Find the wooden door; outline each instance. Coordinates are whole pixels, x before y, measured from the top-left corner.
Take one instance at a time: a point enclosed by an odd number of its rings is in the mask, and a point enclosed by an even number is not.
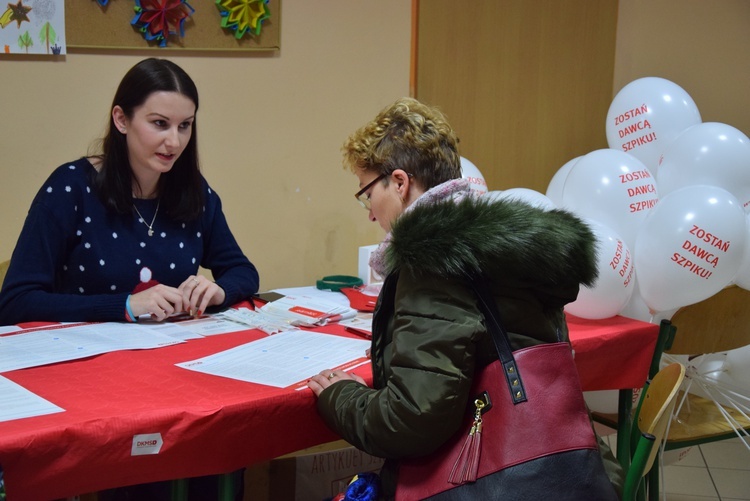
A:
[[[605,131],[606,114],[612,99],[618,0],[415,0],[415,24],[413,73],[415,98],[442,108],[459,135],[461,155],[472,161],[481,171],[491,191],[524,186],[544,193],[554,173],[570,159],[607,146]]]

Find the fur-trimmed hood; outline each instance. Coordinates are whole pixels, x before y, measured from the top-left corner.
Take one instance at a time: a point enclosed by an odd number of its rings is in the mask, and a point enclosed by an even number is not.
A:
[[[390,244],[386,256],[388,270],[406,269],[418,276],[424,273],[438,274],[450,278],[463,279],[484,272],[494,280],[535,284],[545,288],[561,286],[566,288],[577,284],[592,285],[597,277],[595,237],[587,225],[571,213],[561,210],[546,211],[515,200],[495,201],[481,197],[464,199],[459,202],[446,201],[422,205],[403,214],[393,225]]]

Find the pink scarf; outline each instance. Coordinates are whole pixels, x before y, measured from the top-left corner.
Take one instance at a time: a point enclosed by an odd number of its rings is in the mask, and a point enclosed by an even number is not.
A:
[[[436,186],[423,193],[420,197],[404,210],[402,214],[406,213],[418,206],[450,200],[454,202],[458,202],[468,196],[473,196],[472,192],[470,188],[471,183],[468,179],[460,178],[450,180]],[[384,279],[388,272],[385,261],[385,255],[390,243],[392,233],[388,232],[383,241],[371,255],[369,263],[373,270]]]

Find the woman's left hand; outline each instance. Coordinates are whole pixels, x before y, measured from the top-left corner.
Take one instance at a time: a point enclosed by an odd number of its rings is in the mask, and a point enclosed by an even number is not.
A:
[[[191,316],[199,316],[203,314],[209,306],[218,305],[222,304],[225,299],[225,293],[223,289],[214,282],[200,275],[189,276],[177,289],[183,295],[183,306]]]
[[[340,370],[336,371],[329,370],[325,370],[314,376],[308,381],[307,386],[314,392],[316,396],[319,396],[322,391],[334,383],[339,381],[348,380],[353,380],[361,384],[366,385],[366,383],[363,378],[355,374],[351,374]]]

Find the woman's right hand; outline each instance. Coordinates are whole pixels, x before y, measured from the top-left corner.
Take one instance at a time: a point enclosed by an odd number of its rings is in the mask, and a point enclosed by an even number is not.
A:
[[[176,288],[167,286],[162,284],[158,284],[144,291],[130,295],[130,307],[133,315],[137,318],[143,315],[151,314],[151,320],[158,321],[162,321],[175,313],[181,313],[185,311],[182,294]]]

